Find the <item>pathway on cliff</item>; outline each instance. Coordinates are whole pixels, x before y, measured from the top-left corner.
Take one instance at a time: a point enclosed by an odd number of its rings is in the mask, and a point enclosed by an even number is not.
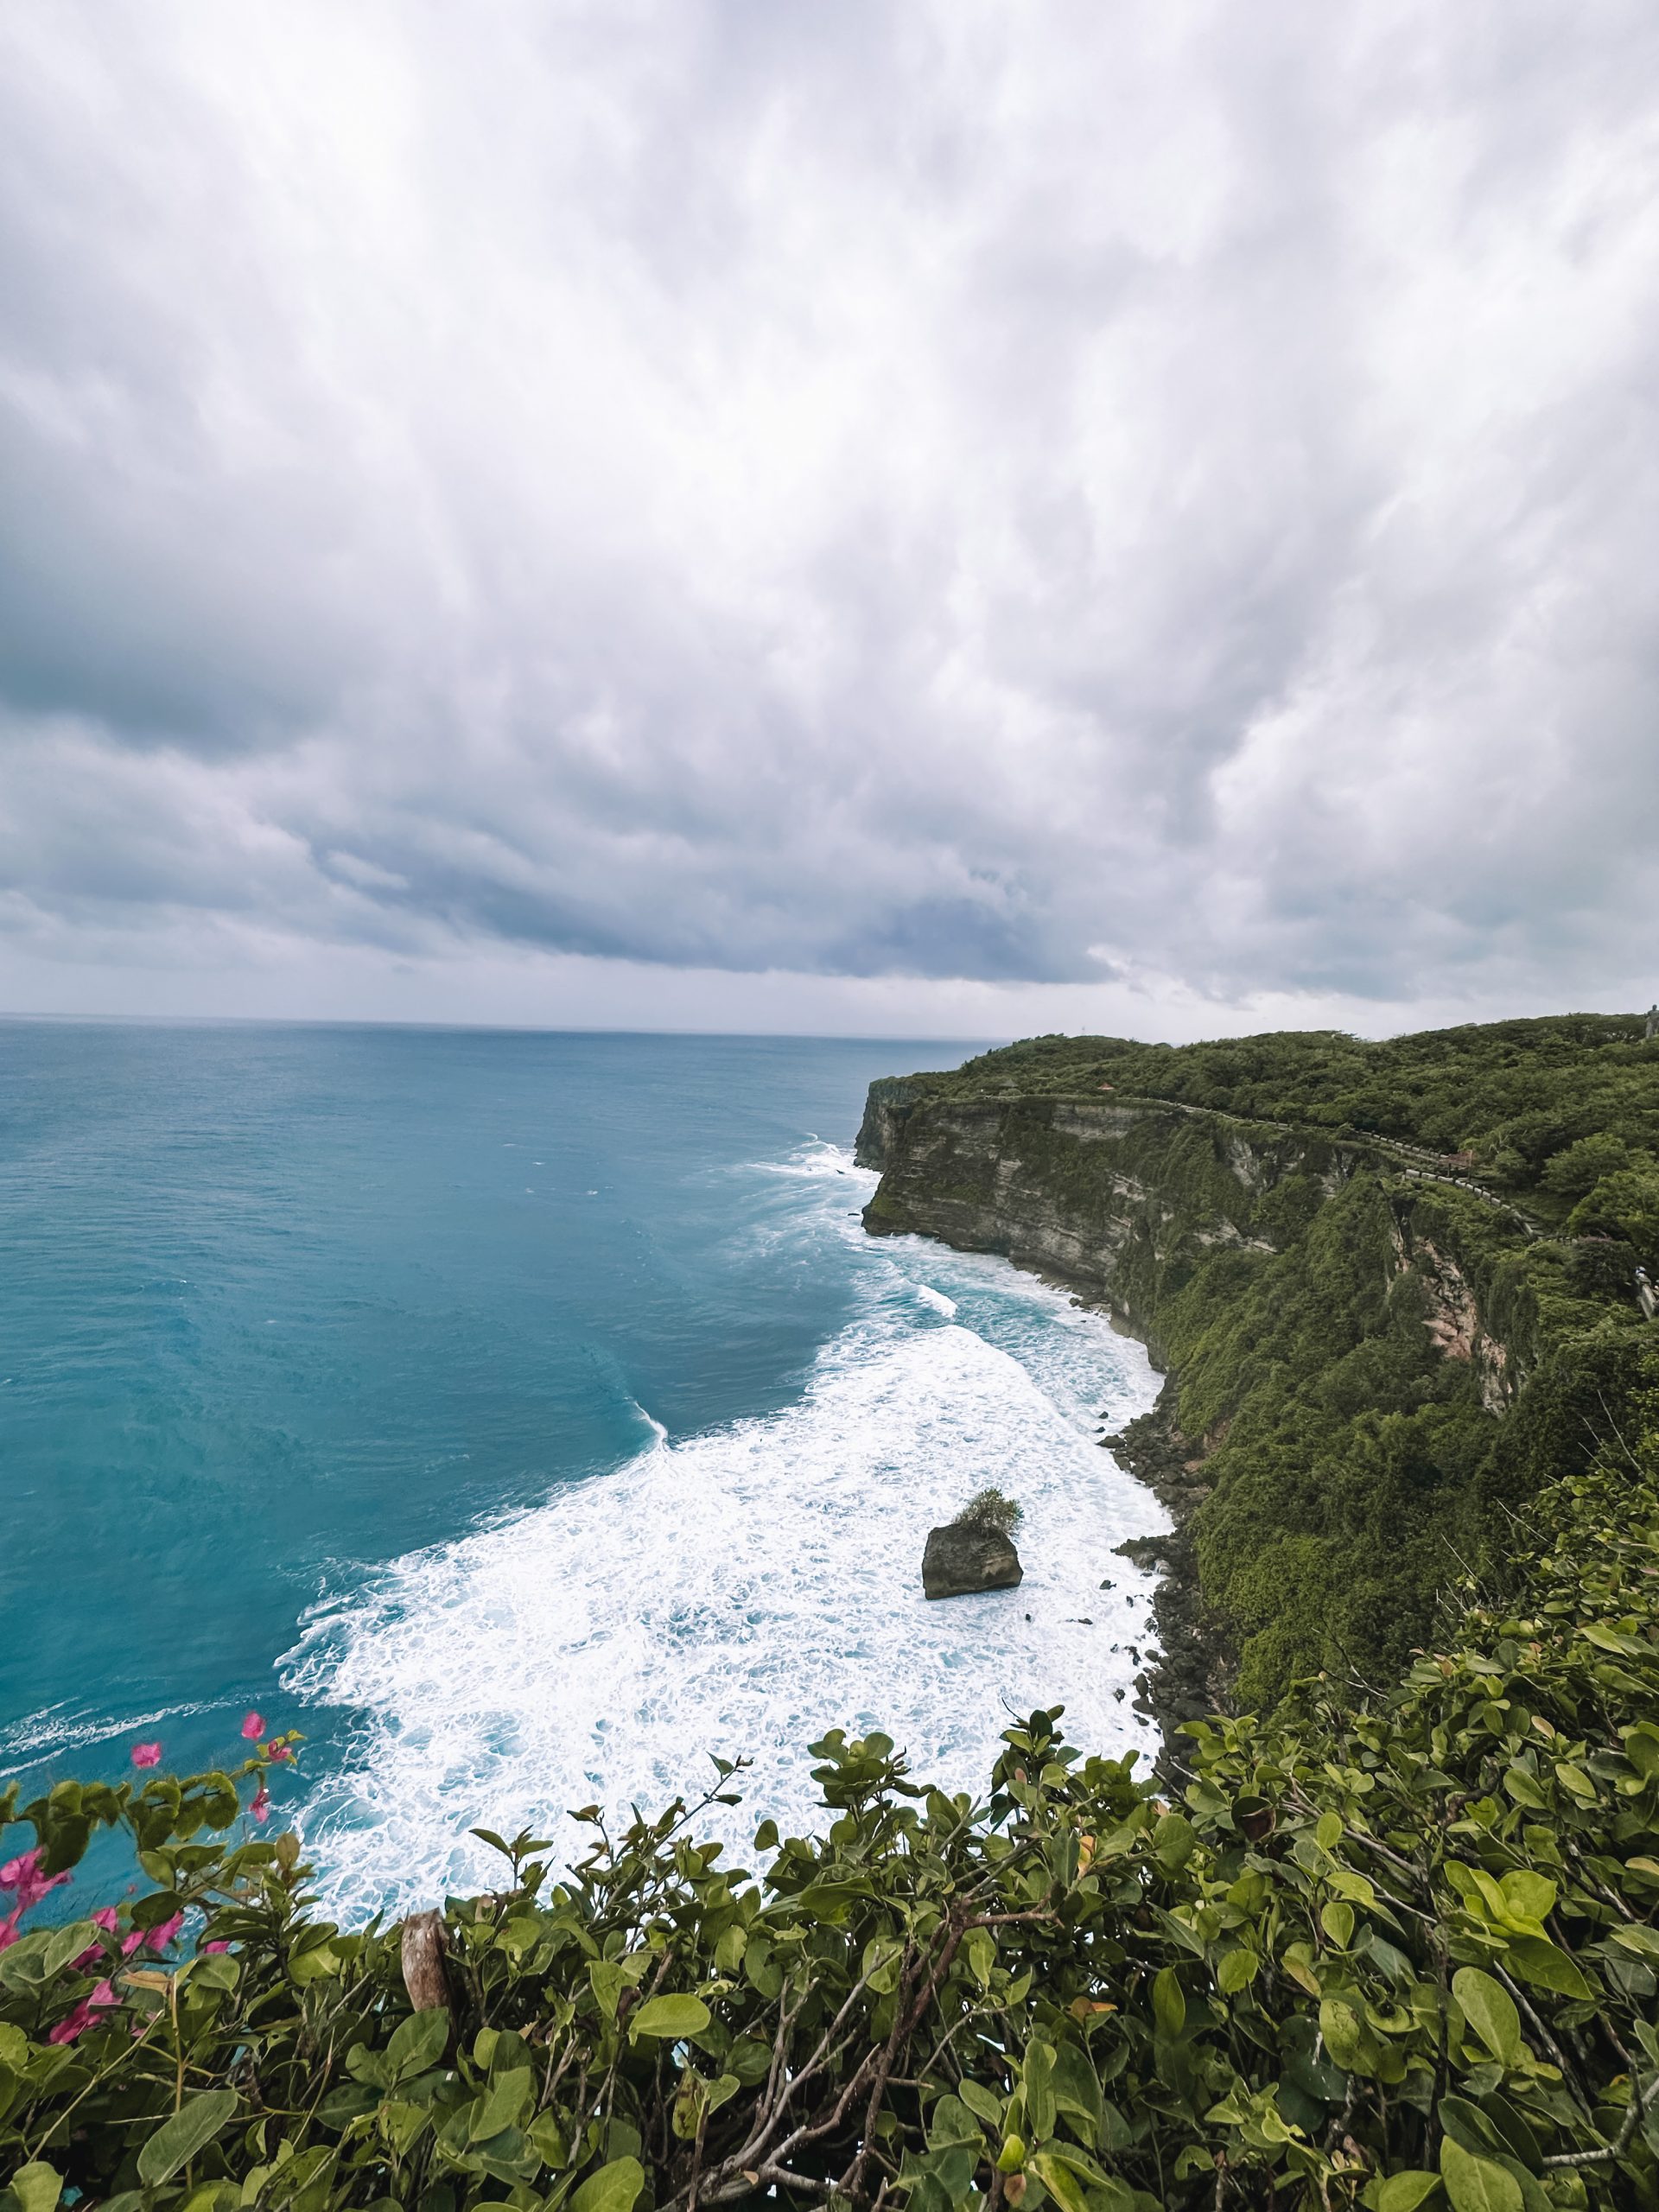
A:
[[[1472,1179],[1447,1172],[1444,1155],[1379,1134],[1338,1134],[1261,1116],[1245,1117],[1224,1110],[1143,1094],[1123,1094],[1122,1103],[1152,1104],[1191,1116],[1229,1122],[1245,1129],[1271,1128],[1303,1141],[1313,1135],[1323,1136],[1334,1146],[1351,1149],[1387,1151],[1410,1163],[1401,1171],[1413,1179],[1441,1182],[1471,1195],[1514,1220],[1529,1238],[1554,1241],[1539,1224],[1510,1201],[1501,1198]]]

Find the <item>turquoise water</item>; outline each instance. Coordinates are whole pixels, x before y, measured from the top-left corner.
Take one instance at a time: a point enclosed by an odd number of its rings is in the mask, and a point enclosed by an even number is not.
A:
[[[181,1767],[226,1758],[248,1706],[311,1739],[289,1795],[346,1910],[467,1878],[472,1822],[509,1827],[589,1799],[660,1801],[702,1783],[708,1751],[755,1758],[741,1818],[810,1819],[805,1740],[830,1725],[885,1726],[955,1787],[982,1778],[1008,1701],[1065,1696],[1091,1744],[1144,1740],[1127,1700],[1149,1585],[1111,1552],[1160,1514],[1090,1437],[1151,1399],[1141,1352],[1003,1262],[863,1236],[855,1215],[873,1185],[849,1153],[869,1078],[961,1057],[937,1045],[329,1027],[0,1024],[0,1774],[118,1773],[136,1736],[158,1738]],[[1027,1581],[1019,1595],[925,1605],[918,1566],[928,1524],[991,1479],[1025,1499]]]

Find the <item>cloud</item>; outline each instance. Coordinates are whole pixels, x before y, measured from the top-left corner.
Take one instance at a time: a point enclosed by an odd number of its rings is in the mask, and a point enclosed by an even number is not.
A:
[[[798,1003],[949,1020],[951,1008],[1151,1007],[1143,1027],[1281,1004],[1327,1009],[1582,1003],[1626,988],[1655,892],[1659,658],[1649,571],[1659,518],[1659,20],[1626,0],[1453,11],[1412,5],[997,9],[984,0],[827,10],[790,0],[504,0],[465,21],[436,3],[66,5],[0,31],[0,1002],[86,1004],[99,976],[270,974],[297,1000],[356,975],[359,1013],[444,1002],[456,975],[632,977],[626,1006],[656,1007],[655,971],[714,1019],[773,1007],[772,975],[823,978]]]

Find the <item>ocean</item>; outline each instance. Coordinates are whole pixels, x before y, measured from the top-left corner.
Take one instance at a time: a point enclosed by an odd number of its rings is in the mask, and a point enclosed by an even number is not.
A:
[[[850,1155],[867,1084],[876,1075],[956,1064],[969,1048],[934,1044],[312,1026],[80,1024],[0,1022],[0,1781],[124,1774],[132,1741],[158,1738],[179,1770],[232,1759],[246,1710],[307,1732],[301,1768],[273,1793],[304,1833],[330,1905],[356,1918],[488,1879],[474,1824],[571,1838],[565,1809],[588,1802],[651,1809],[709,1786],[712,1755],[749,1759],[741,1808],[714,1808],[704,1829],[739,1840],[767,1814],[797,1834],[817,1821],[806,1744],[831,1726],[887,1730],[925,1777],[982,1789],[1008,1714],[1063,1700],[1073,1741],[1115,1753],[1152,1738],[1132,1707],[1152,1586],[1114,1547],[1166,1525],[1156,1503],[1092,1439],[1150,1405],[1155,1382],[1141,1349],[1003,1261],[864,1235],[857,1215],[875,1182]],[[1024,1503],[1020,1590],[930,1605],[918,1579],[926,1529],[990,1482]]]

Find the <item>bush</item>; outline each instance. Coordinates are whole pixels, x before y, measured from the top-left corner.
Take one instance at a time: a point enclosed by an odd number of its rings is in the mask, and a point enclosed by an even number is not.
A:
[[[1539,1179],[1542,1188],[1556,1194],[1578,1198],[1589,1192],[1602,1177],[1630,1166],[1631,1159],[1630,1148],[1621,1137],[1603,1131],[1579,1140],[1548,1159]]]
[[[1567,1225],[1571,1236],[1608,1235],[1628,1241],[1649,1266],[1659,1264],[1659,1172],[1649,1166],[1634,1166],[1602,1177],[1574,1208]]]
[[[1023,1507],[995,1486],[988,1486],[976,1494],[953,1518],[952,1527],[988,1529],[1011,1538],[1023,1520]]]
[[[608,2212],[740,2203],[1115,2212],[1219,2205],[1505,2212],[1659,2204],[1659,1501],[1648,1449],[1637,1478],[1605,1466],[1545,1497],[1510,1597],[1465,1588],[1460,1617],[1395,1691],[1344,1711],[1321,1679],[1276,1718],[1194,1724],[1190,1766],[1165,1786],[1063,1744],[1057,1708],[1010,1726],[982,1804],[918,1784],[887,1738],[831,1732],[813,1746],[828,1824],[821,1839],[754,1838],[764,1872],[726,1866],[682,1804],[613,1834],[596,1807],[582,1810],[593,1845],[558,1883],[536,1837],[481,1835],[503,1854],[501,1888],[399,1929],[341,1929],[316,1913],[302,1844],[243,1827],[239,1799],[270,1754],[232,1772],[0,1797],[0,1822],[28,1824],[35,1840],[0,1872],[19,1898],[0,1959],[0,2164],[7,2212],[52,2212],[67,2190],[115,2212],[327,2212],[347,2206]],[[101,1828],[124,1830],[151,1888],[101,1917],[18,1936],[18,1922]],[[721,1762],[712,1802],[732,1802],[736,1769]]]

